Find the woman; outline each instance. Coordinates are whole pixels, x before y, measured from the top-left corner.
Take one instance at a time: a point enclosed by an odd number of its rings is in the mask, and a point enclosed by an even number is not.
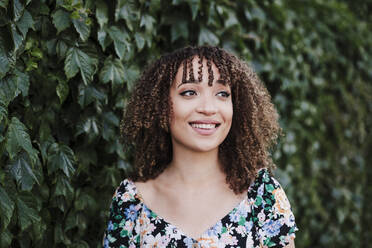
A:
[[[217,47],[204,46],[184,48],[163,56],[144,71],[136,86],[131,99],[126,108],[121,127],[124,143],[134,151],[134,169],[129,178],[124,180],[116,190],[110,209],[110,218],[104,241],[104,247],[294,247],[294,233],[297,229],[286,195],[276,180],[268,172],[274,166],[267,149],[274,144],[281,131],[278,121],[278,115],[267,91],[254,72],[243,62],[233,55]]]

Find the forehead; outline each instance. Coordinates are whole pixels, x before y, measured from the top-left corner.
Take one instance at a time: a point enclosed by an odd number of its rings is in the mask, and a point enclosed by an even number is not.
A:
[[[189,83],[193,83],[197,84],[200,83],[207,82],[209,86],[213,86],[215,83],[225,85],[228,83],[221,76],[221,74],[215,63],[211,59],[207,59],[204,57],[201,59],[198,55],[188,58],[181,62],[179,66],[176,74],[174,79],[172,83],[178,87],[183,84]]]

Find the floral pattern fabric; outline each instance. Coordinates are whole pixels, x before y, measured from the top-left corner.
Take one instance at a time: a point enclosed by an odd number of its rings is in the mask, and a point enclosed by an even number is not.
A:
[[[289,243],[290,239],[295,237],[296,226],[294,216],[291,210],[290,204],[282,188],[275,178],[270,176],[267,169],[261,169],[253,183],[249,186],[247,196],[243,201],[197,239],[189,237],[176,227],[159,216],[145,205],[137,192],[135,184],[128,179],[123,180],[114,194],[110,209],[110,216],[108,226],[105,233],[103,243],[105,248],[112,247],[126,248],[141,247],[185,247],[190,248],[197,247],[201,248],[240,247],[284,247]]]

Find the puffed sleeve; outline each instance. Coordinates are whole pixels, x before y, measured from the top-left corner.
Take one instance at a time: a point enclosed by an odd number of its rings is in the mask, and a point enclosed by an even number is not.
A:
[[[256,235],[263,247],[284,247],[289,244],[290,240],[295,238],[295,233],[298,229],[295,222],[295,218],[292,212],[290,204],[284,190],[276,179],[270,176],[268,172],[263,174],[261,185],[258,188],[256,202],[255,201],[256,208]]]
[[[124,247],[135,247],[136,237],[137,236],[134,229],[136,219],[138,215],[138,204],[131,194],[127,190],[126,183],[124,180],[116,190],[111,202],[109,218],[107,228],[104,234],[103,243],[103,248]]]

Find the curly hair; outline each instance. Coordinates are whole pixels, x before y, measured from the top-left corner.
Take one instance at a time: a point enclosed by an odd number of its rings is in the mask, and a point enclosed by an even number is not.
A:
[[[267,90],[254,71],[245,63],[232,54],[218,47],[202,46],[200,47],[187,47],[177,50],[172,53],[164,55],[145,69],[138,80],[131,97],[125,109],[120,127],[121,133],[125,148],[134,148],[133,170],[129,176],[133,181],[145,181],[155,178],[164,171],[172,159],[172,146],[170,130],[170,121],[172,114],[172,106],[169,94],[172,83],[179,68],[183,68],[183,82],[189,80],[195,80],[192,64],[193,57],[199,58],[199,69],[197,73],[199,82],[202,78],[202,60],[206,58],[209,77],[209,86],[214,80],[211,63],[215,63],[220,75],[220,79],[228,83],[231,89],[234,115],[231,128],[226,138],[219,147],[218,155],[222,165],[222,169],[226,176],[226,181],[236,194],[241,193],[248,188],[260,168],[267,168],[271,169],[275,167],[269,152],[270,147],[275,145],[278,137],[282,132],[278,122],[278,114]],[[189,75],[187,75],[187,68],[189,68]]]

